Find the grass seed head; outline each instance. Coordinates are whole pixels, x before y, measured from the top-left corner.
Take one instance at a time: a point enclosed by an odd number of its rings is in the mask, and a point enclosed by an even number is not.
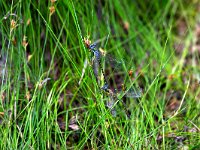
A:
[[[128,21],[124,21],[123,24],[123,26],[124,30],[129,31],[130,25]]]
[[[26,51],[27,44],[28,46],[27,37],[24,35],[23,39],[22,44]]]
[[[51,4],[53,4],[58,0],[51,0]]]
[[[26,23],[27,27],[30,23],[31,21],[31,19],[29,18]]]
[[[17,41],[16,38],[14,38],[12,39],[12,43],[15,47],[17,45]]]
[[[55,6],[50,6],[49,8],[50,12],[50,16],[54,14],[55,10]]]
[[[12,30],[16,28],[17,25],[15,20],[13,19],[12,18],[10,25]]]

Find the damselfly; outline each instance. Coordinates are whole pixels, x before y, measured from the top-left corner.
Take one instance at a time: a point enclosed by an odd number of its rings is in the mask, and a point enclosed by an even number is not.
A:
[[[110,55],[109,54],[105,54],[107,53],[101,49],[98,49],[96,48],[97,44],[96,43],[88,45],[87,44],[87,48],[92,52],[93,56],[94,56],[92,61],[93,63],[93,68],[94,74],[97,80],[99,80],[98,74],[99,72],[98,70],[100,69],[103,75],[105,85],[107,83],[108,83],[107,77],[111,76],[111,73],[106,75],[104,69],[103,64],[105,65],[107,70],[110,69],[115,70],[116,72],[120,70],[121,69],[123,69],[119,67],[121,66],[122,68],[122,61],[116,59]]]
[[[128,117],[130,116],[126,107],[126,104],[122,101],[124,100],[119,100],[118,96],[119,94],[123,94],[126,97],[133,98],[137,98],[141,97],[142,93],[142,91],[140,90],[136,90],[133,88],[132,88],[127,91],[122,91],[124,90],[118,91],[119,90],[112,91],[109,85],[109,83],[107,79],[108,76],[105,75],[102,64],[101,60],[104,59],[104,63],[110,63],[111,68],[115,69],[120,68],[117,66],[124,65],[121,63],[123,62],[116,59],[115,59],[109,55],[109,57],[105,57],[105,55],[102,55],[102,54],[99,49],[96,48],[96,43],[92,44],[91,43],[90,41],[86,40],[85,43],[87,48],[92,52],[94,57],[93,62],[93,68],[94,74],[98,82],[99,81],[98,74],[99,67],[103,75],[104,80],[104,84],[101,88],[101,90],[105,92],[109,95],[109,99],[107,102],[107,107],[110,109],[113,116],[116,116],[116,111],[113,107],[115,102],[117,101],[121,101],[122,102],[125,109],[126,113]],[[113,66],[114,65],[116,66]]]
[[[108,94],[110,98],[107,102],[107,106],[110,110],[111,108],[111,112],[113,116],[117,116],[115,115],[117,114],[115,109],[113,108],[116,101],[118,101],[122,102],[122,103],[124,107],[124,109],[126,113],[127,117],[130,117],[130,114],[128,110],[126,105],[123,100],[118,98],[118,96],[123,95],[123,97],[132,98],[140,98],[142,95],[142,91],[139,87],[139,89],[131,88],[127,91],[116,91],[118,90],[113,91],[110,89],[108,84],[105,84],[101,89],[107,93],[108,93]]]

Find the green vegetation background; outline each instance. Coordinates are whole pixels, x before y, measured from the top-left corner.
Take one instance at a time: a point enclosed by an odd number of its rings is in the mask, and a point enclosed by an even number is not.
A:
[[[200,149],[200,125],[199,80],[200,76],[199,59],[200,50],[199,46],[200,30],[200,4],[197,0],[185,1],[179,0],[159,1],[153,0],[149,1],[119,0],[79,1],[75,0],[39,1],[10,1],[2,0],[0,4],[0,45],[1,49],[0,68],[1,87],[0,108],[0,149],[133,149]],[[122,98],[124,94],[119,94],[114,106],[117,113],[116,117],[112,116],[111,110],[106,107],[106,102],[110,100],[109,94],[101,91],[97,82],[93,72],[92,63],[92,52],[86,48],[84,38],[89,38],[93,42],[98,41],[98,47],[123,63],[120,73],[104,65],[105,72],[111,74],[111,84],[113,88],[124,83],[128,90],[133,86],[142,88],[142,98]],[[122,100],[131,115],[129,119],[126,115]],[[84,61],[88,63],[84,67]]]

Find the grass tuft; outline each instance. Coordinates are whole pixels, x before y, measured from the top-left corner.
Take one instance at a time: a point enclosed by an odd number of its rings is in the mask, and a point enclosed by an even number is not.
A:
[[[194,0],[189,2],[179,0],[158,2],[153,0],[148,2],[142,1],[111,1],[58,1],[54,0],[46,1],[8,1],[2,0],[0,4],[1,11],[0,16],[0,79],[1,83],[0,94],[0,149],[196,149],[200,149],[199,136],[200,129],[199,76],[199,39],[200,35],[199,16],[199,2]],[[91,48],[92,42],[97,44],[95,48]],[[105,83],[109,85],[105,90]],[[131,94],[136,96],[131,98]]]

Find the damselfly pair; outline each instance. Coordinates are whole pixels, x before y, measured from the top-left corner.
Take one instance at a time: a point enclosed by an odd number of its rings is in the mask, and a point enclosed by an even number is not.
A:
[[[123,64],[124,63],[110,56],[108,58],[106,55],[102,55],[102,52],[98,49],[96,48],[97,44],[96,43],[92,44],[91,43],[88,39],[84,39],[86,40],[84,41],[87,48],[92,52],[93,56],[93,71],[97,81],[99,84],[99,80],[100,80],[98,75],[99,73],[99,68],[102,73],[104,82],[103,81],[103,86],[100,88],[102,91],[107,93],[109,97],[109,99],[107,102],[106,106],[111,110],[111,113],[114,117],[117,114],[115,109],[113,108],[116,101],[121,101],[125,109],[125,111],[128,117],[130,116],[128,112],[129,112],[124,102],[118,98],[118,95],[123,95],[124,97],[133,98],[137,98],[141,97],[142,93],[141,89],[137,89],[131,88],[128,90],[127,91],[123,90],[117,91],[119,90],[111,90],[108,79],[104,71],[103,66],[102,59],[107,62],[103,62],[106,63],[107,63],[111,61],[115,63],[112,64],[112,68],[114,68],[113,64],[115,67],[119,67],[118,66]]]

